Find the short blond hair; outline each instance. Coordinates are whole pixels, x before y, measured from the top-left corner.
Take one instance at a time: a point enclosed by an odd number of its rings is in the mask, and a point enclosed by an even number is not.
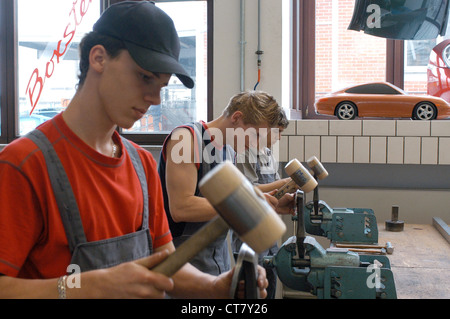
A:
[[[255,125],[267,124],[271,127],[277,127],[282,116],[283,109],[279,105],[273,96],[263,91],[246,91],[237,94],[232,97],[229,102],[223,113],[224,117],[229,117],[238,111],[242,112],[244,124]]]

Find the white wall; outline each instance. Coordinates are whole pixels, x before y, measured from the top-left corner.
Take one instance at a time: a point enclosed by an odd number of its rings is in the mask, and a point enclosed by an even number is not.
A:
[[[240,55],[240,36],[240,8],[241,4],[240,0],[214,0],[214,7],[214,118],[218,117],[226,106],[231,96],[241,91],[240,74],[241,70]],[[282,0],[261,0],[261,49],[264,53],[261,59],[261,81],[257,88],[271,94],[281,104],[282,79]],[[258,0],[245,0],[245,76],[244,90],[253,89],[257,81],[257,57],[256,53],[258,46]]]

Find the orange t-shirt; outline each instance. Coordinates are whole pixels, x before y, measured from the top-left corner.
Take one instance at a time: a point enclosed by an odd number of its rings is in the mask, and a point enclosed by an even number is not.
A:
[[[34,143],[26,138],[20,138],[7,145],[0,154],[0,273],[13,277],[28,278],[53,278],[66,274],[66,268],[70,263],[71,257],[64,229],[48,175],[43,155]],[[120,158],[113,158],[102,155],[87,145],[72,132],[60,114],[38,127],[47,136],[55,149],[66,171],[78,205],[87,241],[95,241],[124,235],[139,230],[142,224],[143,203],[141,186],[130,158],[123,145],[118,134],[114,135],[115,144],[120,144],[122,152]],[[172,239],[164,209],[161,186],[154,158],[150,153],[134,144],[141,158],[147,178],[149,202],[149,227],[152,238],[153,249],[169,243]]]

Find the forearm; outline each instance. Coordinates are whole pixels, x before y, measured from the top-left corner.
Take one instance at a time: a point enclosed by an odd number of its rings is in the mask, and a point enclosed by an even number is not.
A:
[[[202,197],[192,195],[190,196],[180,197],[170,201],[170,211],[173,218],[175,222],[204,222],[208,221],[217,216],[217,213],[207,199]]]
[[[0,299],[53,299],[58,298],[57,283],[58,279],[34,280],[20,279],[7,276],[0,276]]]
[[[58,282],[59,278],[45,279],[24,279],[5,276],[0,276],[0,299],[56,299],[61,298],[58,289]],[[80,275],[79,282],[82,284],[78,287],[68,288],[66,283],[65,293],[67,299],[88,298],[100,298],[102,297],[98,290],[93,288],[92,280],[96,278],[90,273],[84,273]]]
[[[259,184],[258,187],[262,192],[267,192],[267,193],[277,189],[279,189],[284,185],[291,179],[289,178],[285,178],[266,184]]]

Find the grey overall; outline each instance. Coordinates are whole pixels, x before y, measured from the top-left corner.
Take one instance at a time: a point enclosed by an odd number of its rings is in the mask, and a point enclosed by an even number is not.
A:
[[[68,242],[70,251],[72,255],[71,264],[75,264],[79,266],[82,272],[97,269],[109,267],[148,256],[152,253],[152,241],[149,229],[148,220],[149,216],[148,207],[148,192],[145,172],[138,154],[136,150],[130,142],[123,138],[122,141],[127,150],[140,181],[144,199],[142,227],[139,231],[114,238],[91,242],[87,242],[78,207],[69,181],[61,162],[58,157],[52,145],[45,135],[40,130],[34,130],[25,136],[32,140],[41,150],[45,158],[48,172],[61,216]]]

